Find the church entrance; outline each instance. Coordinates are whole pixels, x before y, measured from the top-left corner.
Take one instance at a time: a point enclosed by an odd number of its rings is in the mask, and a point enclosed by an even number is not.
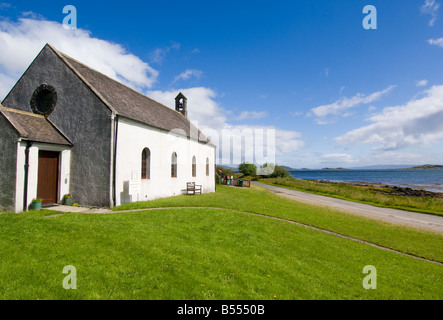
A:
[[[43,200],[42,205],[45,205],[57,203],[58,190],[59,172],[59,164],[60,154],[59,152],[45,151],[39,151],[38,172],[37,197],[44,199]]]

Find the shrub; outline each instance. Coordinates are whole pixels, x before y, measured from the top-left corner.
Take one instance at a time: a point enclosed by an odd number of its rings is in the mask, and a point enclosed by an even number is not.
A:
[[[240,164],[239,167],[238,166],[240,172],[245,176],[251,176],[256,174],[257,170],[257,166],[253,164],[245,162],[245,163]]]

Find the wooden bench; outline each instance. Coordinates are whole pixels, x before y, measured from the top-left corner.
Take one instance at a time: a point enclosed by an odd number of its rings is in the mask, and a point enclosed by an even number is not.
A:
[[[190,194],[195,195],[197,193],[202,193],[202,185],[196,185],[195,182],[187,182],[187,192],[188,196]]]

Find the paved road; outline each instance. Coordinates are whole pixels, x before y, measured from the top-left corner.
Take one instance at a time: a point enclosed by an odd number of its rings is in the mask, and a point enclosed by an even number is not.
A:
[[[334,198],[302,192],[285,188],[264,184],[256,182],[252,182],[253,185],[263,187],[277,194],[297,201],[315,205],[324,206],[347,212],[371,218],[385,221],[393,224],[404,225],[417,228],[430,230],[443,233],[443,217],[432,215],[412,212],[393,209],[377,207],[373,206]]]

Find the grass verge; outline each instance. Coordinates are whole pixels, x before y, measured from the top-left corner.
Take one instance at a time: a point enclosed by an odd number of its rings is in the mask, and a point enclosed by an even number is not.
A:
[[[392,194],[397,190],[389,187],[375,186],[362,186],[343,183],[321,182],[291,178],[269,178],[258,180],[259,182],[284,187],[295,190],[333,197],[341,199],[383,207],[405,210],[443,216],[443,196],[430,196],[430,192],[428,196],[409,196]]]

